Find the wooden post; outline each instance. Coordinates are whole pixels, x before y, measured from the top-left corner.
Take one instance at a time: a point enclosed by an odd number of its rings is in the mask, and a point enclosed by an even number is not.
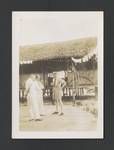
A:
[[[73,63],[72,64],[72,71],[73,75],[72,78],[73,90],[73,94],[72,92],[73,98],[73,107],[75,104],[75,72],[73,68],[74,68]]]

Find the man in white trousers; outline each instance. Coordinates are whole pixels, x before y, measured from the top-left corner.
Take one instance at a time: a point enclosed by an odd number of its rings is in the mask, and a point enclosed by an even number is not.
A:
[[[43,91],[44,87],[40,79],[40,75],[37,74],[36,77],[37,82],[38,86],[38,92],[37,90],[39,97],[39,105],[40,115],[43,116],[45,115],[44,107],[43,100]]]
[[[30,76],[26,82],[25,85],[26,90],[25,91],[25,96],[27,96],[27,100],[29,108],[30,117],[30,121],[34,120],[37,121],[41,121],[42,119],[40,115],[42,113],[40,109],[41,101],[41,100],[43,96],[42,90],[43,88],[43,84],[42,86],[38,84],[36,77],[37,76],[33,74],[31,75]]]

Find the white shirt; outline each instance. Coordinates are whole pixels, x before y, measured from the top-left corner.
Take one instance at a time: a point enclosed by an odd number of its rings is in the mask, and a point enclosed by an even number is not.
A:
[[[43,87],[44,88],[43,84],[39,81],[35,80],[33,81],[30,77],[26,82],[25,86],[26,90],[27,93],[28,91],[28,94],[33,95],[37,95],[35,94],[39,95],[43,94],[42,91]]]

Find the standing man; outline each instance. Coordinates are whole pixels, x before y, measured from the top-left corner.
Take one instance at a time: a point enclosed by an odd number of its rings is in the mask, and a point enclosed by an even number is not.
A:
[[[26,82],[25,85],[26,90],[25,91],[25,95],[27,98],[28,105],[29,107],[30,121],[34,120],[36,121],[40,121],[42,120],[40,115],[39,104],[41,94],[39,97],[39,89],[40,89],[37,82],[36,77],[37,76],[33,74],[31,75],[30,76]]]
[[[78,85],[79,75],[73,63],[72,64],[72,79],[73,83],[72,81],[73,85],[73,106],[75,106],[76,102],[76,96],[78,96]]]
[[[43,96],[43,91],[44,87],[41,81],[40,75],[37,74],[36,77],[37,82],[38,86],[38,93],[39,99],[38,97],[39,103],[39,105],[40,115],[43,116],[45,115],[44,109]]]
[[[52,114],[55,114],[64,115],[63,110],[63,104],[62,100],[63,88],[65,87],[66,83],[64,79],[58,77],[56,73],[56,76],[54,80],[53,85],[54,86],[53,89],[53,93],[56,105],[56,111]]]

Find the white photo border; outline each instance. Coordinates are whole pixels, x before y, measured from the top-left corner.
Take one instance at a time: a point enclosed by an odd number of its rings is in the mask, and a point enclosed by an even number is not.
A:
[[[98,100],[99,98],[98,103],[99,108],[98,111],[98,122],[97,129],[95,132],[91,131],[75,132],[40,132],[34,131],[36,132],[31,132],[25,131],[27,132],[21,131],[19,131],[19,53],[20,37],[18,36],[18,32],[20,32],[19,21],[20,14],[30,13],[33,14],[41,12],[46,13],[59,13],[54,11],[48,12],[49,11],[42,12],[44,11],[38,11],[34,12],[30,11],[23,12],[13,11],[12,14],[12,139],[103,139],[104,137],[104,132],[103,134],[104,128],[104,124],[103,126],[104,118],[104,106],[103,89],[104,85],[103,84],[104,79],[103,78],[103,54],[104,46],[103,48],[104,30],[104,11],[96,11],[94,12],[99,13],[99,15],[101,18],[101,22],[99,23],[99,27],[98,46],[98,55]],[[74,11],[71,13],[76,12],[78,11]],[[92,11],[88,11],[86,12],[90,12]],[[69,12],[71,11],[66,11]]]

